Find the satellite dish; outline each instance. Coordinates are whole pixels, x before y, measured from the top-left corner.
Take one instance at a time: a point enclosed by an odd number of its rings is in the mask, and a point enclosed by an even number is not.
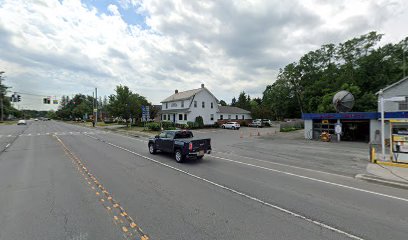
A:
[[[333,104],[337,112],[347,112],[351,110],[354,105],[354,97],[350,92],[343,90],[336,93],[333,98]]]

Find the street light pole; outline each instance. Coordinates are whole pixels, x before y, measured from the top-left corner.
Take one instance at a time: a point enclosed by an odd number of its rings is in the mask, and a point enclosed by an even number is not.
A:
[[[385,131],[384,114],[384,102],[383,91],[382,88],[379,92],[380,98],[381,118],[381,138],[382,160],[385,160],[385,136],[384,131]]]

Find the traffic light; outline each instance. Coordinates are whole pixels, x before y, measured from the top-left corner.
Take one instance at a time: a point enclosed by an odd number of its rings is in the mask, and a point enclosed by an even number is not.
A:
[[[21,96],[19,95],[17,95],[17,102],[20,102],[21,100]]]

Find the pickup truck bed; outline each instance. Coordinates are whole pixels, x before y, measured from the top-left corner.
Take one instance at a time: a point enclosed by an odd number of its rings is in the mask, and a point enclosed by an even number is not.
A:
[[[164,131],[159,135],[154,138],[149,139],[148,145],[150,154],[154,154],[158,151],[164,152],[173,153],[177,162],[181,162],[188,158],[196,158],[200,159],[206,154],[211,154],[211,138],[201,138],[193,137],[192,131],[178,130],[173,130],[171,131]]]

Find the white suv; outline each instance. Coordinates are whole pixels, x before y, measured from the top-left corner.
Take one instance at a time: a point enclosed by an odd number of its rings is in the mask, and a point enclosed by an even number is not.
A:
[[[224,129],[230,129],[234,130],[237,129],[237,131],[240,127],[240,124],[236,122],[228,122],[224,124],[223,123],[221,127]]]
[[[253,127],[263,127],[263,123],[262,123],[261,119],[257,119],[253,121],[251,122],[253,123],[248,124],[248,126]]]

